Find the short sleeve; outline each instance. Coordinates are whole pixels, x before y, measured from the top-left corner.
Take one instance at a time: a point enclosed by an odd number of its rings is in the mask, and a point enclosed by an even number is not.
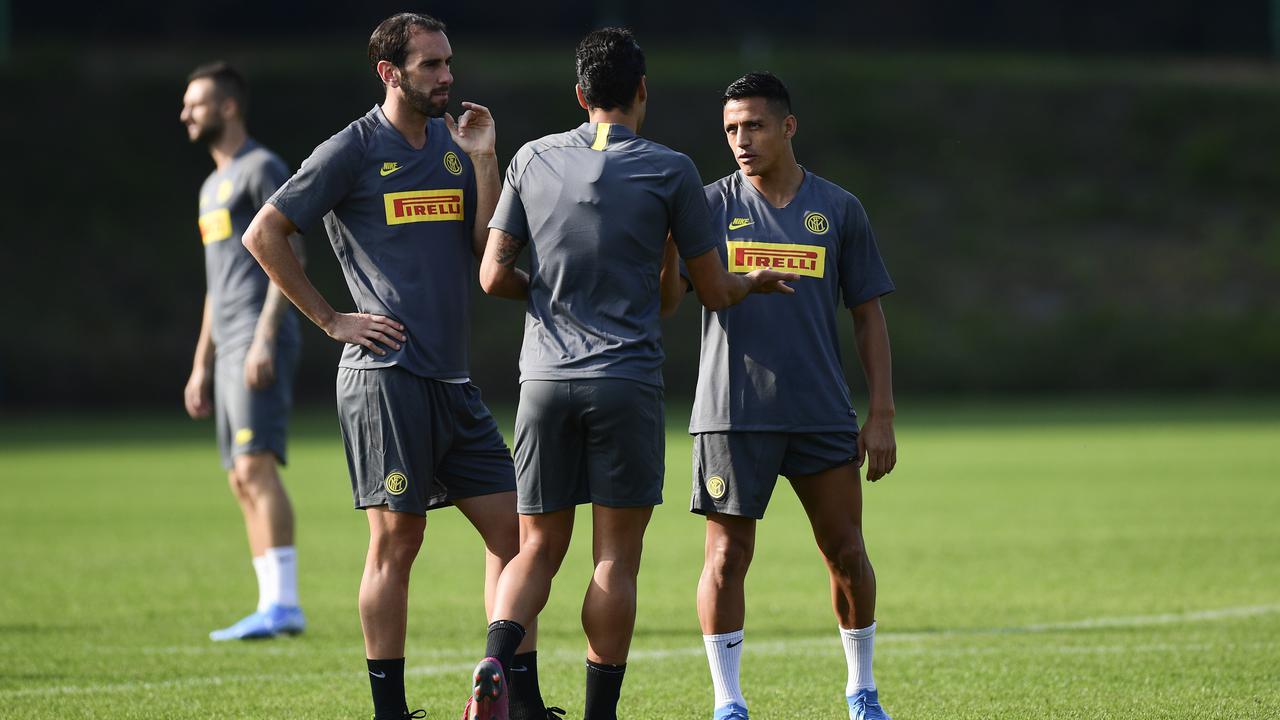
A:
[[[324,216],[333,209],[352,191],[356,184],[359,165],[363,155],[363,144],[352,130],[345,130],[317,147],[295,175],[287,180],[268,200],[305,234],[311,231]]]
[[[271,197],[289,178],[288,166],[280,159],[273,156],[268,159],[259,166],[250,181],[248,187],[254,207],[258,208],[267,203]]]
[[[895,287],[886,269],[878,249],[875,236],[864,208],[856,199],[850,196],[841,229],[839,266],[841,290],[846,307],[851,308],[894,291]]]
[[[705,197],[705,192],[695,166],[687,156],[678,155],[681,161],[677,174],[672,204],[671,233],[682,258],[696,257],[716,248],[718,242]]]
[[[493,216],[489,224],[489,228],[499,230],[515,237],[528,240],[529,234],[527,215],[520,194],[520,159],[523,153],[518,153],[509,165],[505,175],[502,191]]]

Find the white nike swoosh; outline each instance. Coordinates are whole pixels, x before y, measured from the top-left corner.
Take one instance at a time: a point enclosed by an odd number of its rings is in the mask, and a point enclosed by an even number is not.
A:
[[[510,669],[511,672],[527,672],[528,670],[527,666],[512,666]]]
[[[386,676],[385,672],[381,673],[376,673],[372,671],[369,671],[369,674],[374,677],[385,680]]]

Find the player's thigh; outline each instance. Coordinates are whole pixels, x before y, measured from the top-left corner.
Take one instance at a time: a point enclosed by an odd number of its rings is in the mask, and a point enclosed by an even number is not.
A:
[[[515,429],[515,469],[517,482],[518,510],[521,514],[538,514],[554,512],[590,501],[585,464],[585,449],[581,413],[573,395],[573,382],[561,381],[527,380],[521,384]]]
[[[862,498],[859,469],[856,463],[856,433],[817,433],[791,436],[785,472],[804,508],[819,541],[860,530],[862,513]]]
[[[588,483],[592,503],[608,507],[629,508],[661,504],[665,465],[665,427],[662,389],[653,385],[625,379],[596,379],[574,382],[573,387],[577,402],[582,408]]]
[[[694,439],[691,511],[700,514],[716,514],[757,519],[763,518],[779,475],[786,446],[785,436],[779,433],[759,432],[698,433]]]
[[[337,379],[337,395],[340,425],[350,473],[355,508],[385,507],[393,511],[422,515],[428,510],[448,504],[447,492],[435,479],[434,411],[426,380],[396,367],[363,370],[339,368]]]

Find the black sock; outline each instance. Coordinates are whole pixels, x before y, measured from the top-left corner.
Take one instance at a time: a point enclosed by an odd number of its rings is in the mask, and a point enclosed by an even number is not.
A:
[[[485,654],[489,657],[493,657],[499,660],[505,673],[510,668],[517,649],[525,637],[526,631],[520,624],[510,620],[498,620],[489,624]]]
[[[375,711],[374,716],[377,720],[397,720],[408,713],[404,687],[404,674],[405,658],[391,659],[367,660],[368,671]]]
[[[624,676],[626,665],[614,665],[597,663],[587,660],[586,677],[586,695],[584,720],[617,720],[617,705]]]
[[[540,693],[537,665],[537,651],[515,654],[512,663],[508,669],[508,680],[511,692],[509,710],[511,720],[545,720],[546,713],[544,703]]]

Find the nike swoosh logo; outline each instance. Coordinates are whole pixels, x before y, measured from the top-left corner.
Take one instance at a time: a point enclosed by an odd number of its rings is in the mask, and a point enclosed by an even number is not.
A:
[[[380,175],[385,177],[403,168],[397,163],[385,163],[380,170]]]
[[[737,230],[754,224],[754,220],[747,218],[734,218],[729,224],[728,229],[731,231]]]
[[[528,670],[527,666],[520,665],[522,666],[513,666],[508,669],[512,672],[527,672]]]
[[[742,644],[743,640],[739,640],[735,642],[731,642],[727,643],[726,647],[728,648],[732,648],[737,646],[738,645]]]
[[[369,671],[369,674],[376,678],[383,679],[387,678],[385,672],[380,673],[376,673],[372,671]]]

